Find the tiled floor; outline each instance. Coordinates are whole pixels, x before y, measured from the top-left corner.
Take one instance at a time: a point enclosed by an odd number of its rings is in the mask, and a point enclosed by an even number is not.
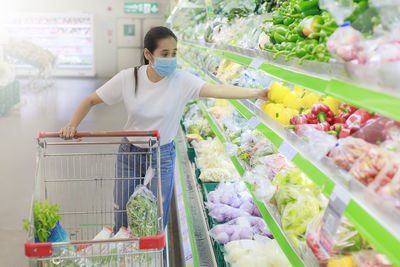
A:
[[[57,131],[68,122],[74,110],[81,100],[102,84],[105,80],[85,79],[58,79],[53,87],[37,93],[21,92],[21,104],[6,114],[0,117],[0,130],[1,134],[0,143],[0,231],[0,266],[26,266],[27,261],[24,255],[23,246],[26,234],[22,229],[22,219],[28,217],[33,190],[35,168],[36,146],[35,137],[38,131]],[[108,106],[102,104],[95,107],[81,124],[79,130],[121,130],[127,117],[123,105]]]

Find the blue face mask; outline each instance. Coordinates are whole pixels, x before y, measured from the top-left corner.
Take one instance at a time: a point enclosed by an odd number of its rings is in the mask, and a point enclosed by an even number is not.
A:
[[[154,68],[156,71],[160,76],[168,76],[172,74],[175,70],[177,65],[177,59],[176,57],[170,58],[162,58],[154,57],[153,55],[154,61]]]

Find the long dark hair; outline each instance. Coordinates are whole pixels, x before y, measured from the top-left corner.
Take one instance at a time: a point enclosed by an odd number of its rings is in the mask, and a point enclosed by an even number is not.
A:
[[[145,36],[144,41],[144,48],[146,48],[152,53],[157,49],[158,43],[159,40],[167,38],[174,38],[177,42],[178,40],[175,34],[168,28],[162,26],[158,26],[150,29]],[[135,93],[137,92],[138,80],[138,73],[137,75],[138,69],[140,66],[139,67],[135,67],[134,73],[135,79]],[[144,54],[144,50],[143,52],[141,62],[142,65],[146,65],[150,62],[145,58]]]

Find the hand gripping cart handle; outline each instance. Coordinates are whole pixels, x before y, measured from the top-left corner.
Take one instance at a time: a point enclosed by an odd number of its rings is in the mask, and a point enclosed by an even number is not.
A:
[[[25,253],[31,265],[54,264],[60,266],[70,264],[84,266],[97,265],[116,266],[121,263],[131,266],[163,266],[163,256],[162,252],[165,246],[165,234],[162,227],[162,202],[160,168],[160,136],[158,131],[122,131],[118,132],[77,132],[74,138],[85,138],[84,142],[80,140],[51,140],[59,138],[59,132],[40,132],[37,137],[38,143],[38,152],[36,172],[35,191],[32,203],[27,241],[25,243]],[[97,233],[105,226],[113,226],[116,211],[114,204],[116,196],[115,184],[129,185],[132,181],[138,184],[143,179],[145,169],[151,166],[156,169],[157,185],[157,234],[150,236],[137,236],[121,239],[92,240]],[[71,241],[65,242],[35,242],[33,212],[33,204],[36,200],[41,201],[48,200],[49,204],[57,204],[60,208],[61,222],[64,229]],[[129,144],[140,145],[138,152],[124,151],[123,146]],[[121,161],[128,162],[128,170],[124,169],[118,171],[121,166]],[[130,137],[128,139],[114,141],[119,137]],[[127,188],[122,187],[123,192]]]

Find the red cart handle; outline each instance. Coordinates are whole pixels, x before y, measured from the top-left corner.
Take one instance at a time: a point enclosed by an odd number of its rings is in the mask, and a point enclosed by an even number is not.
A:
[[[134,137],[132,136],[141,137],[156,137],[158,140],[160,137],[160,133],[156,130],[152,130],[154,131],[127,131],[105,132],[77,132],[73,138],[90,137]],[[59,133],[57,132],[39,132],[37,138],[39,140],[43,138],[59,138]]]

